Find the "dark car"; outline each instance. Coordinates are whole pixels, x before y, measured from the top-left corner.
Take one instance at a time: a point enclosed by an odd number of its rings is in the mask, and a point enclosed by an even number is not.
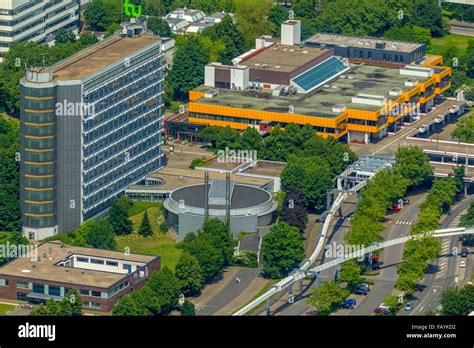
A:
[[[409,198],[405,197],[402,199],[404,205],[406,205],[410,204],[410,202]]]
[[[354,307],[356,304],[356,300],[354,299],[345,299],[341,305],[340,307],[346,309],[354,309]]]
[[[368,289],[361,287],[356,287],[356,288],[353,292],[354,294],[361,295],[367,295],[368,291]]]
[[[461,257],[468,257],[466,256],[470,253],[469,252],[468,248],[463,247],[461,251]]]
[[[375,308],[373,312],[375,316],[376,315],[387,315],[389,314],[389,310],[388,310],[381,308]]]

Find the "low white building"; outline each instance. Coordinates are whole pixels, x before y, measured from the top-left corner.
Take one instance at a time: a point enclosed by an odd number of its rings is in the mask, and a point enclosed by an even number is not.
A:
[[[173,33],[177,34],[192,33],[202,33],[207,28],[221,22],[226,15],[231,15],[224,12],[217,12],[209,16],[206,16],[203,11],[184,8],[179,8],[162,17],[169,25]]]

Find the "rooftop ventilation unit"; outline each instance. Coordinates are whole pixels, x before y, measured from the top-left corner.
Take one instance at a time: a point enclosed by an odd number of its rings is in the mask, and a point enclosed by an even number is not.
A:
[[[206,91],[204,96],[205,98],[209,98],[211,99],[218,95],[220,93],[217,90],[211,89],[207,91]]]
[[[424,77],[428,78],[432,76],[434,71],[432,68],[419,66],[411,65],[406,65],[404,68],[400,69],[400,74],[402,75],[415,76]]]
[[[337,104],[332,107],[332,112],[335,113],[340,113],[338,114],[345,112],[346,110],[346,105],[342,104]]]
[[[375,47],[378,49],[385,49],[386,45],[386,43],[384,42],[376,42]]]
[[[415,87],[418,83],[419,82],[418,79],[407,79],[405,82],[405,86],[410,87]]]
[[[397,97],[401,95],[403,91],[403,89],[399,87],[395,87],[393,88],[389,91],[389,95],[392,96],[393,96]]]
[[[387,101],[387,97],[378,95],[360,94],[355,95],[357,96],[352,97],[352,103],[357,104],[379,106],[381,107],[385,105]]]

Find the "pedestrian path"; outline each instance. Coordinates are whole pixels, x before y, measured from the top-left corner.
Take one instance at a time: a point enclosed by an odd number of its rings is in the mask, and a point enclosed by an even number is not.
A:
[[[402,225],[411,225],[415,223],[414,221],[398,220],[394,220],[390,221],[391,224]]]
[[[438,265],[438,270],[436,275],[435,278],[436,279],[440,278],[446,275],[447,271],[448,259],[448,257],[443,257],[439,260]],[[451,240],[448,238],[443,238],[441,241],[441,251],[440,255],[446,255],[450,254],[450,246]]]

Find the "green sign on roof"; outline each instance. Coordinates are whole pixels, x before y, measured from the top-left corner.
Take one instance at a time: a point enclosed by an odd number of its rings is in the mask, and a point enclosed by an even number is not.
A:
[[[124,4],[125,14],[130,17],[134,17],[137,18],[141,16],[142,14],[142,6],[140,5],[137,6],[137,5],[130,3],[130,0],[125,0]],[[137,9],[138,6],[138,11]]]

